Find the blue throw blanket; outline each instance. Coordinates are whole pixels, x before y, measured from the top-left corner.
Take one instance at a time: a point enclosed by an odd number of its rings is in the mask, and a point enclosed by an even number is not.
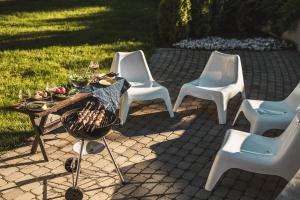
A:
[[[119,100],[120,96],[130,88],[130,86],[129,82],[125,79],[120,77],[116,77],[116,82],[113,84],[109,86],[103,86],[97,83],[86,86],[79,89],[80,92],[85,93],[92,92],[94,97],[96,97],[103,105],[107,106],[107,109],[113,112],[114,112],[118,109],[119,105]]]

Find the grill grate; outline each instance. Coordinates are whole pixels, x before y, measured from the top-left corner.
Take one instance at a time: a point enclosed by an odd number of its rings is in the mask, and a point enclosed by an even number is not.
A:
[[[115,124],[117,120],[117,118],[115,114],[108,110],[106,110],[106,107],[99,102],[89,101],[83,109],[74,109],[63,114],[62,118],[62,122],[67,131],[73,136],[77,138],[84,139],[88,139],[92,140],[100,138],[107,134],[111,128],[111,126]]]

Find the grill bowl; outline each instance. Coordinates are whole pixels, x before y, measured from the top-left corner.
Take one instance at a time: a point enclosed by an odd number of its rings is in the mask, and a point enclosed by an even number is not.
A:
[[[67,131],[69,134],[78,139],[96,140],[101,138],[107,134],[111,129],[112,126],[118,121],[116,116],[113,112],[106,110],[105,112],[105,116],[109,119],[108,123],[104,126],[102,127],[96,128],[92,131],[87,131],[83,128],[79,130],[78,129],[74,130],[70,130],[71,125],[76,121],[77,121],[78,115],[81,110],[77,108],[66,112],[62,115],[61,120],[64,127]]]

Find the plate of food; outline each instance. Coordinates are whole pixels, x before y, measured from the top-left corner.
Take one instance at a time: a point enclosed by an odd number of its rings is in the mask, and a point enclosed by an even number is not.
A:
[[[111,78],[107,77],[108,78],[101,79],[99,82],[100,85],[109,86],[115,83],[117,81]]]
[[[26,109],[36,112],[44,111],[47,110],[55,105],[54,103],[42,101],[32,101],[34,102],[30,102],[25,105]]]
[[[32,99],[37,100],[47,100],[51,97],[50,96],[47,91],[39,91],[35,92],[35,94],[31,96]]]
[[[115,73],[111,72],[107,74],[95,74],[91,80],[90,83],[93,84],[99,84],[107,86],[112,84],[115,83],[115,77],[118,75]],[[101,84],[100,82],[101,80]]]
[[[63,100],[71,97],[78,93],[78,90],[75,88],[61,87],[58,87],[51,89],[51,91],[53,95],[53,97],[59,99]]]

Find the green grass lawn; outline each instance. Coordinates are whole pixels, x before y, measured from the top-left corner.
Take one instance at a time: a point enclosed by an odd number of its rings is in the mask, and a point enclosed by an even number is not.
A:
[[[144,50],[147,56],[150,56],[154,48],[155,25],[158,0],[51,0],[44,1],[32,0],[1,0],[0,6],[0,106],[10,105],[17,102],[19,90],[37,90],[44,89],[47,82],[58,84],[66,83],[70,72],[84,70],[91,60],[100,62],[103,71],[108,71],[115,51],[130,51],[140,49]],[[20,144],[34,133],[27,116],[15,113],[0,111],[0,151],[8,150]]]

